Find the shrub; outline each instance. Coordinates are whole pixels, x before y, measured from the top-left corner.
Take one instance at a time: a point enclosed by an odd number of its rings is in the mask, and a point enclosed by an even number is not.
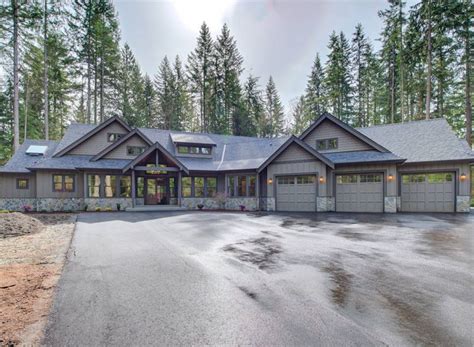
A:
[[[88,206],[86,203],[84,206],[84,211],[87,211],[88,210]]]
[[[3,210],[0,210],[0,213],[10,213],[10,211],[5,209],[1,209]]]
[[[203,204],[198,204],[197,206],[199,210],[202,210],[204,206]]]
[[[96,207],[95,210],[96,212],[100,212],[101,210],[101,208],[100,207]]]
[[[239,205],[239,207],[241,211],[245,211],[245,207],[246,209],[245,205]]]
[[[116,204],[117,210],[118,211],[122,210],[121,209],[121,204],[119,203]]]
[[[109,212],[113,211],[114,210],[110,207],[106,207],[104,210],[104,211]]]
[[[26,213],[31,212],[32,210],[32,206],[28,205],[23,205],[25,206],[22,206],[23,211]]]

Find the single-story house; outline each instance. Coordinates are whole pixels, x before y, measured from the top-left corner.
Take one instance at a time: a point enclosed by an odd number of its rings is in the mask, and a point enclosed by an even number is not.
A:
[[[117,116],[110,118],[99,125],[71,124],[60,141],[27,140],[0,171],[0,209],[20,210],[27,206],[38,211],[65,210],[94,210],[98,208],[131,208],[144,205],[171,205],[193,209],[202,204],[205,209],[236,209],[278,211],[399,212],[469,212],[470,194],[470,166],[474,161],[474,154],[465,140],[458,139],[445,119],[437,119],[359,128],[353,128],[326,112],[298,137],[258,138],[140,128],[132,128]]]

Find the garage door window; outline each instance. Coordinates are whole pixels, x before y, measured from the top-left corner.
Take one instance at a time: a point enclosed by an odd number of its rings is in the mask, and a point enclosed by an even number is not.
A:
[[[313,184],[315,181],[315,176],[297,176],[297,184]]]
[[[428,183],[437,183],[452,182],[452,174],[439,173],[437,174],[428,174]]]
[[[294,184],[294,176],[280,176],[282,177],[278,177],[278,184],[281,185],[285,185]]]
[[[340,175],[338,176],[337,177],[337,183],[340,184],[346,184],[357,183],[357,175]]]
[[[376,183],[381,182],[381,175],[375,174],[362,174],[364,175],[360,175],[360,182],[363,183]]]

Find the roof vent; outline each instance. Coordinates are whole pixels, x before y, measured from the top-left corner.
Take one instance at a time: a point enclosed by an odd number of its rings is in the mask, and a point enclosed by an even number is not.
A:
[[[34,145],[30,145],[26,151],[26,154],[32,156],[44,156],[46,152],[48,147],[46,146]]]

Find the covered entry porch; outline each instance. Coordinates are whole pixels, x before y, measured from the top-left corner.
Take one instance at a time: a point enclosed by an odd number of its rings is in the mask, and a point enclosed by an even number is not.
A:
[[[181,195],[181,188],[182,174],[189,174],[187,168],[175,158],[164,148],[160,144],[156,143],[140,155],[122,170],[125,173],[130,173],[131,177],[132,185],[131,189],[132,193],[132,206],[169,206],[180,207],[182,202]]]

